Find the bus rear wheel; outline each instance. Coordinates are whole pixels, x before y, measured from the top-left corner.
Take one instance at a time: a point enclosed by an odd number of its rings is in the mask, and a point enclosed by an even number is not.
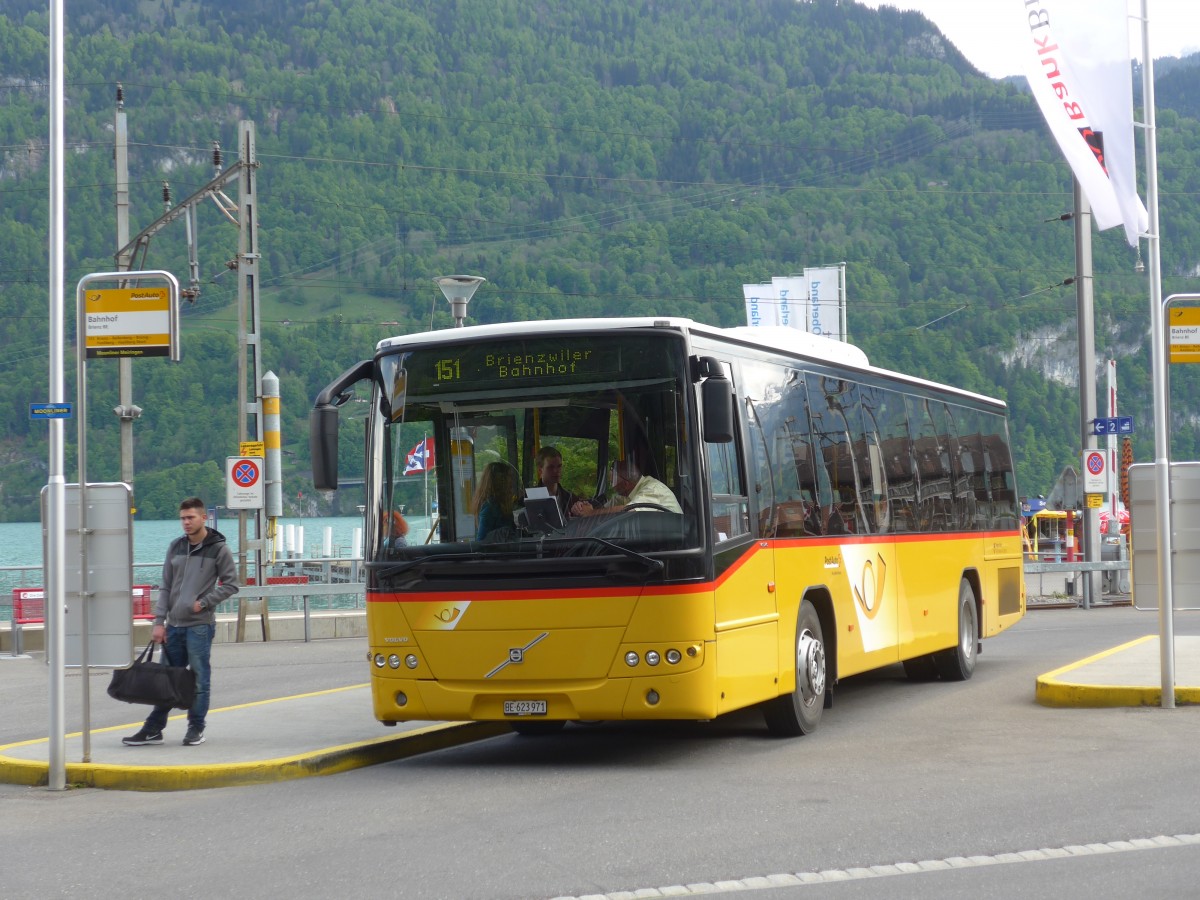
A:
[[[818,727],[825,704],[826,680],[826,666],[825,647],[820,619],[811,601],[803,600],[798,613],[795,643],[796,686],[793,692],[769,701],[764,705],[764,718],[769,731],[776,736],[797,736],[810,733]]]
[[[973,588],[965,577],[960,583],[958,606],[958,639],[955,646],[934,654],[934,661],[942,679],[948,681],[964,681],[970,679],[974,671],[977,660],[976,650],[978,641],[978,615]]]

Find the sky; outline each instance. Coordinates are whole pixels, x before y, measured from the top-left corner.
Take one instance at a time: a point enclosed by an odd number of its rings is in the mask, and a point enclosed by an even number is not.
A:
[[[869,7],[891,6],[902,9],[919,11],[936,24],[945,37],[982,72],[996,78],[1021,74],[1021,64],[1005,41],[996,39],[1009,26],[1002,18],[1009,6],[1023,7],[1023,0],[856,0]],[[1200,0],[1147,0],[1152,55],[1156,58],[1200,52]],[[1131,25],[1131,56],[1141,59],[1142,33],[1135,20]],[[1128,0],[1131,13],[1140,17],[1142,0]]]

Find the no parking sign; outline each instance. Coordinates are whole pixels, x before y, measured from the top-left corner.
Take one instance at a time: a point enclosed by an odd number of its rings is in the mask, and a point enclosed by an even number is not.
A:
[[[227,509],[261,509],[264,505],[265,492],[263,482],[263,457],[227,457],[226,504]]]
[[[1084,451],[1082,459],[1084,493],[1096,493],[1101,494],[1106,492],[1108,488],[1108,478],[1106,456],[1103,452],[1094,450]]]

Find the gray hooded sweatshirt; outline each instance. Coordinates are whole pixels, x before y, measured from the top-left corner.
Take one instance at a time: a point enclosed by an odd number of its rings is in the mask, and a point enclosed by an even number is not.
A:
[[[171,543],[164,564],[160,588],[154,610],[154,623],[183,627],[215,623],[215,607],[238,592],[236,569],[225,536],[211,527],[200,545],[193,545],[184,534]],[[194,613],[193,606],[196,599],[201,599],[202,612]]]

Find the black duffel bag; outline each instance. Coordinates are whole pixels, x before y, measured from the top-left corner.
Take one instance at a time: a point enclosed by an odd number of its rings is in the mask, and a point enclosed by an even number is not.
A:
[[[165,660],[165,648],[163,654],[163,662],[153,662],[154,641],[151,641],[137,658],[127,667],[114,669],[107,692],[112,698],[126,702],[158,706],[167,705],[177,709],[190,709],[194,702],[195,694],[195,674],[190,668],[170,666]]]

